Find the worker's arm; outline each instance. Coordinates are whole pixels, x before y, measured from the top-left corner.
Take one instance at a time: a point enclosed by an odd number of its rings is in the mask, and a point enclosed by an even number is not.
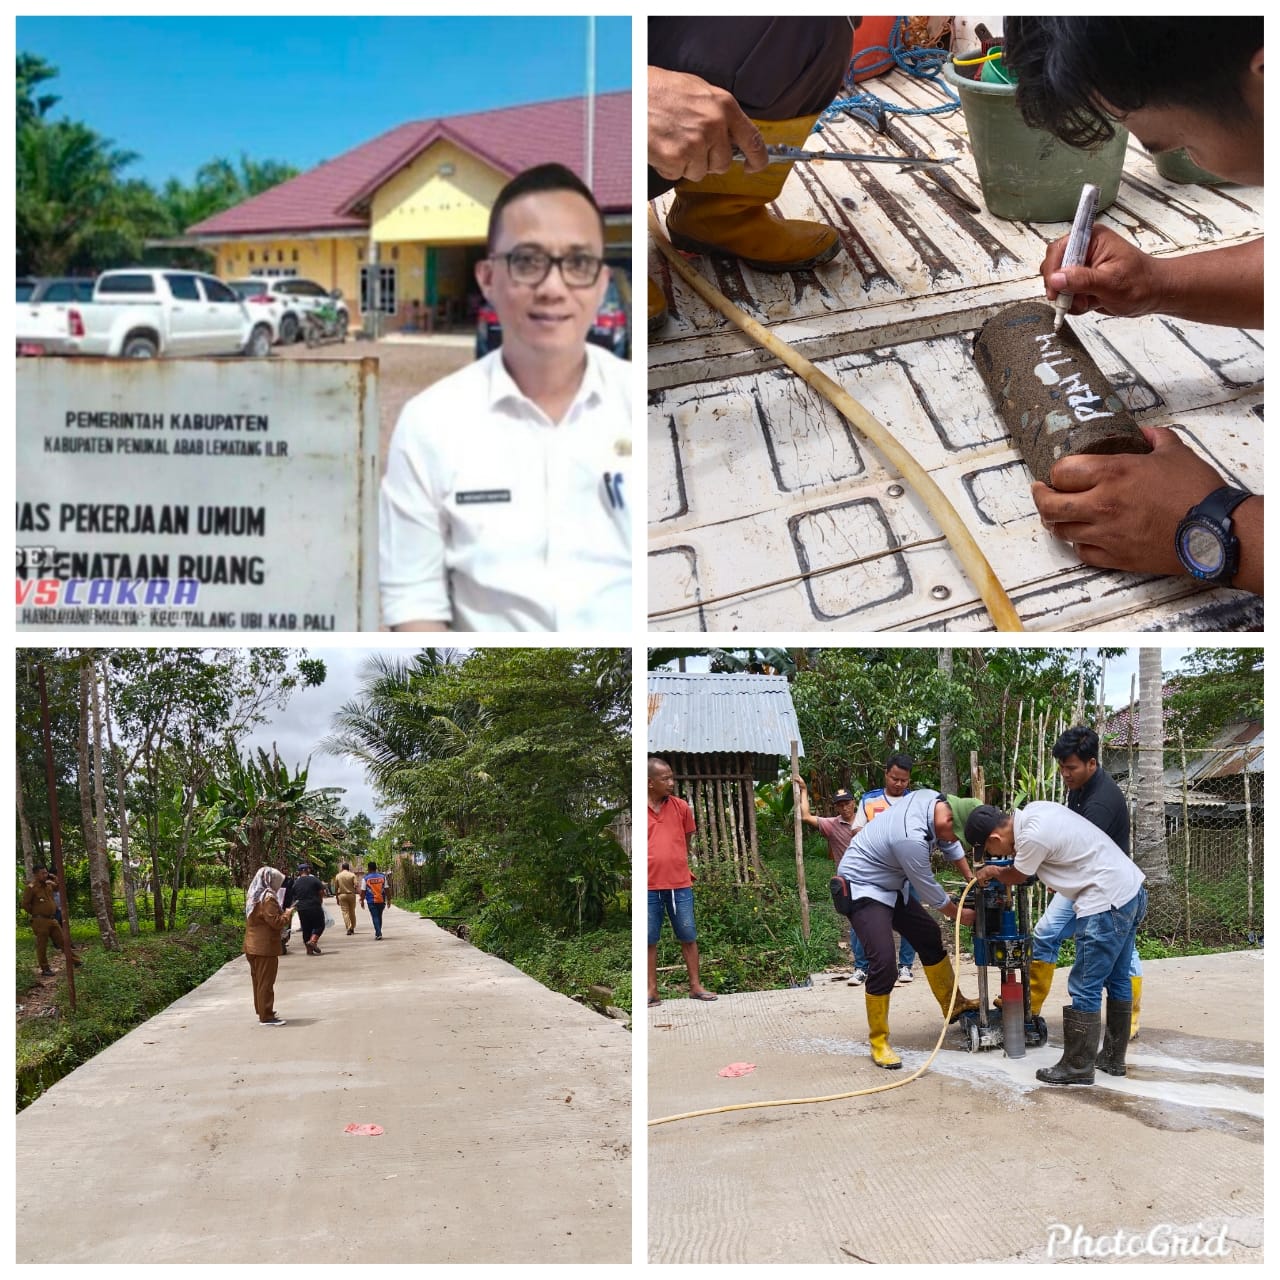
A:
[[[964,925],[972,925],[975,920],[975,912],[971,907],[966,907],[961,910],[952,900],[937,910],[947,919],[954,920],[959,912],[960,923]]]
[[[728,91],[712,85],[696,75],[650,66],[648,70],[648,164],[664,178],[673,181],[683,178],[693,181],[728,170],[734,161],[735,145],[746,157],[745,172],[757,172],[766,168],[769,161],[761,133]]]
[[[1169,257],[1150,256],[1107,227],[1095,225],[1084,266],[1062,268],[1067,236],[1051,244],[1040,267],[1050,302],[1062,291],[1074,294],[1071,315],[1094,310],[1114,316],[1166,315],[1209,324],[1258,329],[1263,327],[1263,238],[1217,249]]]
[[[978,868],[976,876],[980,884],[984,884],[995,878],[1005,885],[1016,886],[1028,882],[1031,877],[1015,869],[1012,865],[1000,866],[992,863],[988,863]]]
[[[450,629],[445,622],[416,620],[393,626],[390,630],[400,632],[444,632]]]
[[[1071,544],[1078,558],[1090,566],[1181,577],[1187,573],[1176,555],[1175,536],[1178,525],[1191,508],[1225,483],[1224,478],[1168,428],[1141,428],[1154,451],[1147,454],[1070,456],[1057,460],[1051,474],[1052,486],[1034,482],[1031,493],[1045,527],[1057,538]],[[1263,497],[1254,495],[1235,508],[1231,516],[1233,532],[1240,544],[1239,568],[1231,586],[1260,595],[1263,590]]]
[[[815,828],[819,827],[819,819],[812,814],[809,803],[807,789],[805,782],[799,775],[792,775],[792,781],[798,786],[802,822]]]

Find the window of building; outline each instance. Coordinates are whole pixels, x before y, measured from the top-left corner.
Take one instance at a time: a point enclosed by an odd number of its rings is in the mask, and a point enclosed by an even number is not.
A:
[[[398,309],[397,267],[389,265],[379,265],[376,269],[377,275],[376,279],[379,296],[377,300],[377,310],[385,314],[394,314]],[[360,273],[360,307],[362,312],[372,309],[370,294],[370,267],[363,266]]]
[[[248,250],[248,262],[252,265],[255,261],[255,252],[252,250]]]

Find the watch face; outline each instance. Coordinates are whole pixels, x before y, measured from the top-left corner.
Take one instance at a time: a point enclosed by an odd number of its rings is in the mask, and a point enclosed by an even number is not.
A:
[[[1181,532],[1181,549],[1185,562],[1192,571],[1211,576],[1221,571],[1225,557],[1225,551],[1220,534],[1200,524],[1192,523]]]

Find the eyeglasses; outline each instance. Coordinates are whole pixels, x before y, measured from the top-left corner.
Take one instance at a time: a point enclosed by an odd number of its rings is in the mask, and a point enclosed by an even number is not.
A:
[[[584,288],[596,284],[604,260],[588,253],[576,252],[557,257],[537,249],[521,248],[509,253],[490,255],[491,260],[504,260],[512,280],[520,284],[533,286],[540,285],[548,276],[553,266],[558,267],[566,285],[573,288]]]

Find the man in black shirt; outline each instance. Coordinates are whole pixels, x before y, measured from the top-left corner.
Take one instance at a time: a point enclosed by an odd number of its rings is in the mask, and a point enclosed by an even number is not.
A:
[[[1067,806],[1104,832],[1126,855],[1130,855],[1130,824],[1127,800],[1116,783],[1098,761],[1099,739],[1094,730],[1076,725],[1060,735],[1052,750],[1067,791]],[[1073,901],[1057,893],[1034,929],[1030,986],[1032,1014],[1038,1014],[1052,983],[1061,942],[1075,934],[1075,914]],[[1141,964],[1135,944],[1129,972],[1133,989],[1129,1039],[1135,1038],[1138,1030],[1142,987]],[[1100,1055],[1097,1065],[1104,1070],[1111,1069]],[[1124,1074],[1123,1068],[1111,1074]]]
[[[325,924],[322,900],[328,893],[322,881],[312,874],[310,866],[304,863],[300,865],[298,875],[293,884],[292,894],[308,955],[321,955],[318,940],[324,930]]]

